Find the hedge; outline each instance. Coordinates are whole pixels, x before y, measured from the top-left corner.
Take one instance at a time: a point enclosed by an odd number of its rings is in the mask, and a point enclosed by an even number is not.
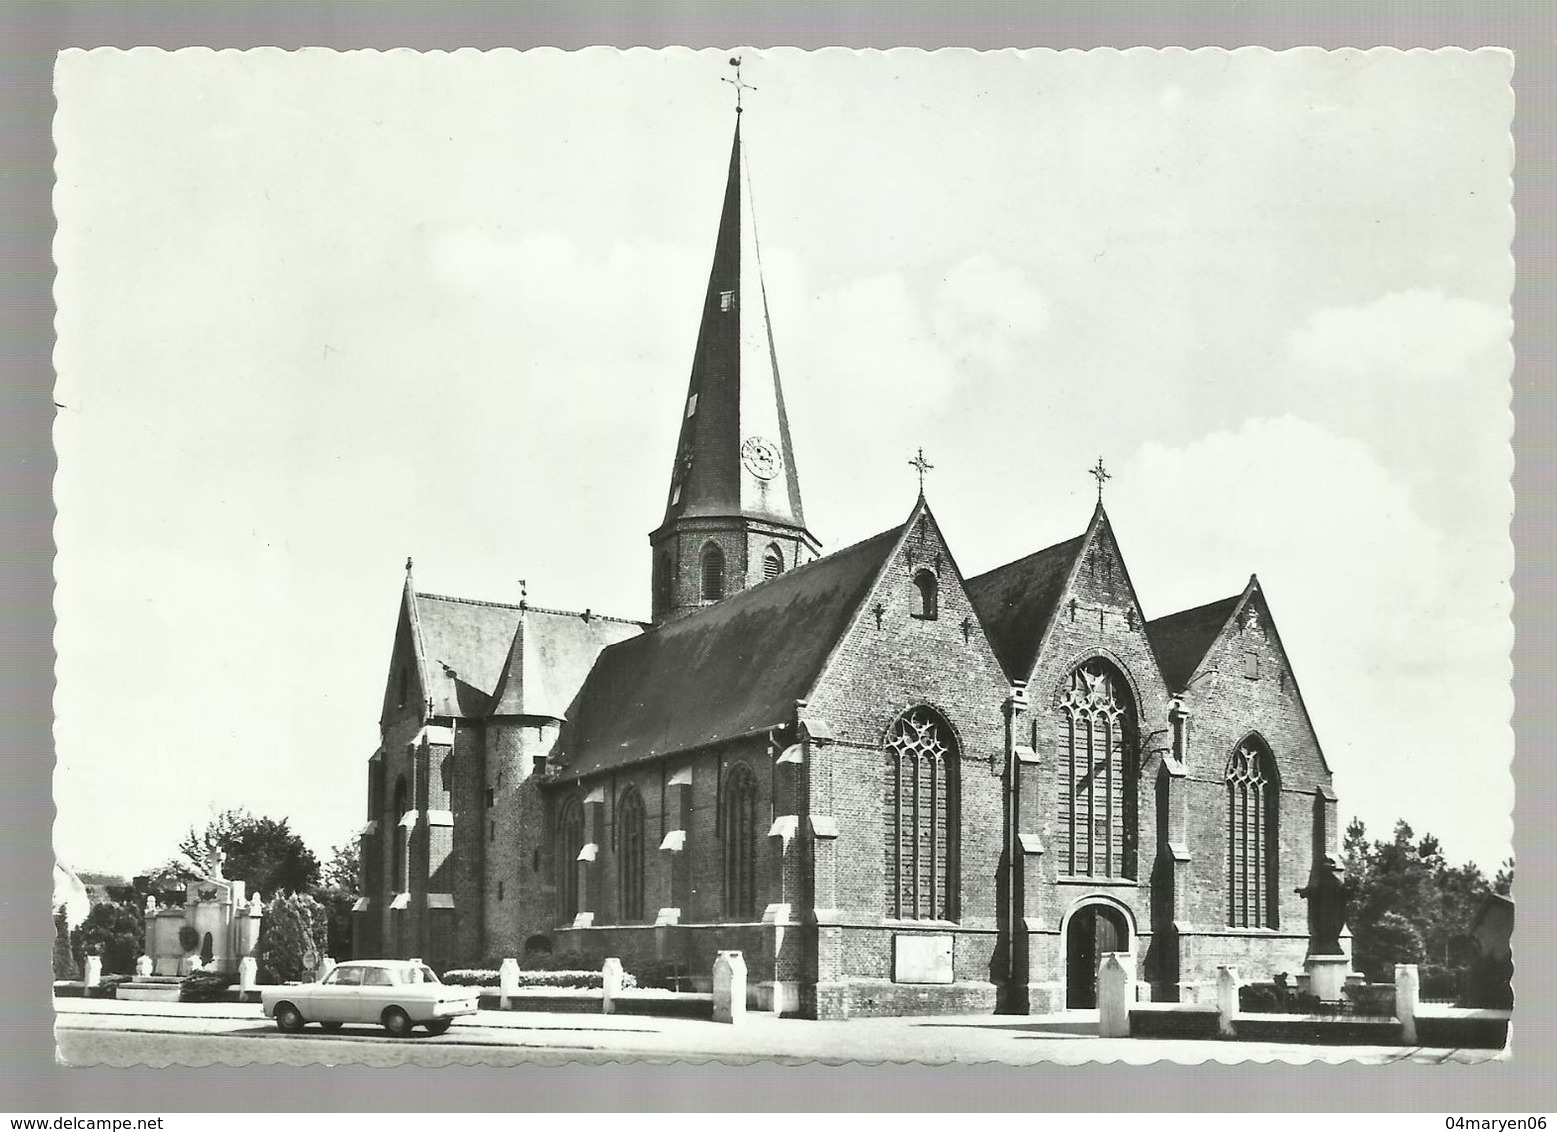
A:
[[[224,1000],[227,989],[237,984],[239,978],[234,974],[217,971],[195,971],[185,977],[180,985],[180,1002],[208,1002]]]
[[[601,970],[586,971],[574,970],[521,970],[517,971],[519,988],[555,988],[602,989],[603,977]],[[500,988],[501,982],[499,970],[484,968],[480,969],[451,969],[442,974],[442,982],[449,985],[489,988]],[[622,978],[622,989],[636,988],[639,984],[632,974],[624,972]]]

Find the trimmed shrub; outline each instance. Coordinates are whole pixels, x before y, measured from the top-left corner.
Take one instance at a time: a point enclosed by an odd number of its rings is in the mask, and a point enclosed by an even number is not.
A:
[[[104,974],[132,974],[136,960],[144,947],[144,925],[142,908],[133,904],[121,904],[110,901],[93,906],[84,922],[71,932],[71,949],[77,965],[84,971],[87,954],[99,954],[102,958]]]
[[[293,894],[274,898],[266,908],[254,954],[262,977],[278,983],[311,980],[325,952],[328,938],[328,913],[321,904],[306,894]]]
[[[131,980],[133,976],[124,974],[104,975],[96,988],[87,988],[88,997],[107,998],[116,998],[117,987]]]
[[[1253,1013],[1283,1013],[1283,1000],[1273,986],[1252,984],[1239,988],[1239,1006],[1241,1011]]]
[[[236,974],[216,971],[196,971],[185,977],[180,985],[180,1002],[207,1002],[223,1000],[227,989],[237,984],[238,978]]]
[[[690,969],[683,963],[667,960],[655,960],[639,964],[634,972],[638,986],[646,988],[656,988],[674,991],[689,991],[692,985]]]
[[[81,971],[72,953],[70,942],[70,934],[66,909],[62,905],[57,911],[54,917],[56,931],[53,946],[52,962],[54,978],[58,980],[75,980],[81,978]]]
[[[518,988],[548,987],[553,988],[601,989],[603,985],[602,971],[558,970],[526,970],[522,968],[518,972]],[[452,969],[442,974],[442,982],[452,985],[488,988],[499,988],[501,984],[499,970],[487,968],[475,969]],[[632,989],[640,984],[631,973],[623,972],[622,989]]]

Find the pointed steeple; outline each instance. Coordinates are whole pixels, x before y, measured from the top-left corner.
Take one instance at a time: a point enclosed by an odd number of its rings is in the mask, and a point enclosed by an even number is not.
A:
[[[806,528],[761,269],[760,250],[738,118],[733,138],[722,210],[662,526],[650,537],[655,549],[654,619],[747,587],[772,574],[771,543],[786,570],[817,555],[818,544]],[[709,586],[697,559],[712,542],[723,556],[722,586]]]

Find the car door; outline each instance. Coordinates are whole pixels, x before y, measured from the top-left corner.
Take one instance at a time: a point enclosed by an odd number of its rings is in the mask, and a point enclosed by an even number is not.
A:
[[[363,977],[358,999],[360,1014],[358,1021],[375,1024],[380,1023],[385,1007],[396,1001],[398,991],[391,970],[381,967],[363,967]]]
[[[357,1022],[358,998],[362,976],[362,969],[354,967],[338,967],[330,972],[309,994],[309,1006],[304,1009],[305,1016],[309,1021],[332,1022]]]

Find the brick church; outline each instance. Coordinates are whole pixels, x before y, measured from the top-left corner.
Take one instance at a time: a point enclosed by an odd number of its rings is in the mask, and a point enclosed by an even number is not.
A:
[[[1252,978],[1301,969],[1310,934],[1300,888],[1336,842],[1336,802],[1325,760],[1258,580],[1217,602],[1147,620],[1101,501],[1082,532],[980,576],[965,578],[922,492],[909,513],[878,534],[828,554],[807,527],[766,303],[738,120],[699,333],[682,419],[661,522],[649,535],[650,622],[417,592],[408,567],[381,715],[381,747],[370,757],[357,954],[424,957],[436,966],[475,965],[541,948],[578,955],[580,964],[675,962],[706,976],[719,949],[745,953],[752,1007],[821,1018],[904,1012],[1044,1011],[1093,1005],[1098,955],[1127,951],[1154,999],[1196,998],[1228,962]]]

